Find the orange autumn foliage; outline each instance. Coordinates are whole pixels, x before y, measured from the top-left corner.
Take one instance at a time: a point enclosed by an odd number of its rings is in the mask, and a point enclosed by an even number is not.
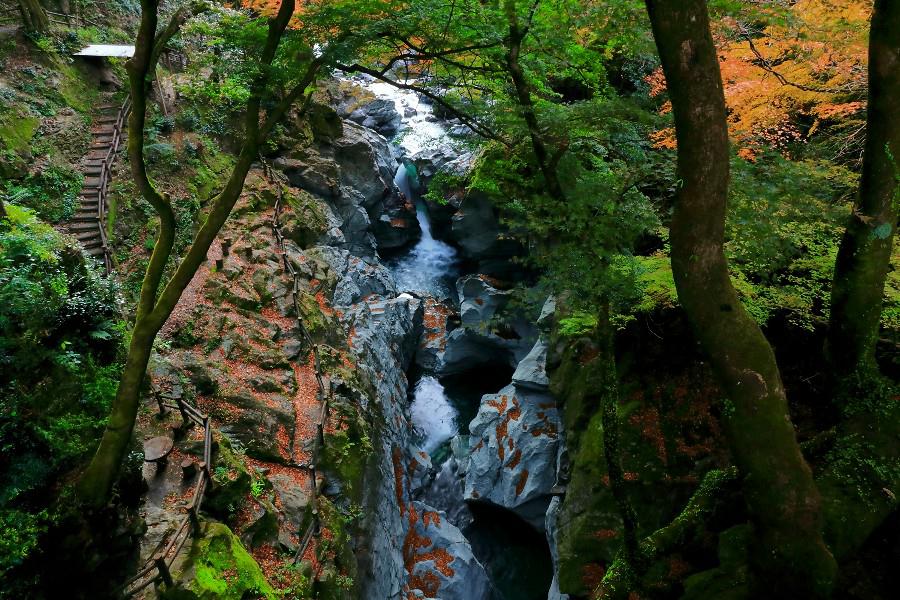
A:
[[[719,62],[729,114],[729,129],[743,156],[750,159],[763,149],[775,149],[786,153],[792,144],[806,142],[823,128],[840,127],[854,120],[862,122],[865,108],[868,26],[872,3],[859,0],[799,0],[791,7],[788,19],[755,29],[738,19],[728,18],[716,20],[714,34],[719,50]],[[674,130],[667,129],[657,133],[653,140],[657,147],[674,148]],[[653,96],[660,94],[666,86],[660,70],[647,78]]]

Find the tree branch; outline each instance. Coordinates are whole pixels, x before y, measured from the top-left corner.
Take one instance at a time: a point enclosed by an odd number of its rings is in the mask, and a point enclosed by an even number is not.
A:
[[[487,126],[470,117],[436,94],[423,87],[403,83],[387,77],[383,72],[368,68],[356,63],[349,65],[338,63],[332,63],[333,67],[345,73],[361,73],[366,74],[400,89],[414,91],[430,99],[440,105],[466,125],[474,132],[482,137],[500,142],[506,146],[510,146],[509,142],[505,140],[497,133]]]

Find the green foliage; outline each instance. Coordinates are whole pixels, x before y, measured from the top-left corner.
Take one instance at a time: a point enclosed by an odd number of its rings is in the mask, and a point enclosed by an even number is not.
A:
[[[548,128],[568,137],[568,145],[558,164],[558,177],[564,187],[565,199],[547,196],[536,166],[530,164],[532,150],[529,144],[518,145],[512,153],[492,145],[484,155],[470,183],[470,190],[488,194],[502,207],[507,224],[532,250],[531,256],[553,291],[569,291],[576,307],[591,311],[604,296],[620,307],[634,302],[638,293],[637,264],[632,255],[636,240],[658,229],[659,221],[653,206],[636,184],[651,173],[655,164],[649,154],[650,147],[646,137],[646,116],[613,99],[598,98],[570,105],[547,107],[545,115]]]
[[[569,316],[562,318],[559,323],[558,332],[561,336],[568,337],[580,336],[590,333],[597,327],[598,321],[597,317],[587,313],[577,312]]]
[[[0,183],[0,193],[5,197],[5,201],[32,209],[43,219],[54,223],[66,220],[74,214],[82,184],[82,175],[69,167],[50,166],[37,174],[30,174],[20,181],[11,180]]]
[[[0,509],[0,576],[4,576],[9,569],[22,563],[38,546],[40,535],[46,531],[46,512],[35,514],[19,510],[10,510]]]
[[[0,512],[0,529],[3,533],[0,549],[0,573],[16,567],[34,551],[59,506],[53,502],[60,476],[89,458],[102,431],[118,383],[124,324],[119,320],[117,291],[113,282],[103,277],[96,266],[47,224],[40,222],[31,210],[8,203],[8,218],[0,222],[0,382]]]
[[[727,230],[726,250],[737,286],[749,310],[759,322],[764,322],[775,313],[785,314],[791,323],[809,330],[827,317],[831,278],[838,246],[856,184],[856,176],[845,169],[824,162],[788,161],[777,155],[767,155],[752,163],[734,159]]]

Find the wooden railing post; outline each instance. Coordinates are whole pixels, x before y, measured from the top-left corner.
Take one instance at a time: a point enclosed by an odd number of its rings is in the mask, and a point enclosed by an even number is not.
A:
[[[165,560],[165,556],[157,556],[154,562],[160,575],[166,586],[170,588],[174,586],[174,582]]]

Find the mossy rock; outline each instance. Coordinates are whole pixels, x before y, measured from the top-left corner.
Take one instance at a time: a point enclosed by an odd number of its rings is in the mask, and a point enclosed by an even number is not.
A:
[[[202,526],[200,534],[195,537],[182,577],[183,583],[176,588],[163,593],[165,600],[215,600],[277,599],[278,594],[268,582],[259,565],[226,525],[215,522],[205,522]]]
[[[690,482],[700,480],[706,469],[715,464],[708,456],[718,439],[708,434],[719,430],[705,421],[710,419],[708,404],[716,393],[708,389],[702,372],[687,369],[647,374],[646,367],[632,358],[620,357],[618,380],[619,455],[625,474],[625,492],[640,524],[638,535],[642,537],[670,522],[687,502],[692,491]],[[570,476],[558,523],[559,583],[561,592],[581,596],[589,595],[621,549],[623,526],[607,475],[601,404],[606,358],[589,336],[577,338],[553,338],[549,360],[552,391],[562,404],[570,462]],[[697,458],[707,458],[699,467]]]
[[[27,164],[30,157],[29,149],[31,140],[40,123],[40,119],[36,117],[22,117],[10,114],[0,117],[0,175],[5,179],[24,177],[27,173]]]
[[[322,524],[332,534],[327,538],[320,538],[318,546],[318,557],[321,566],[316,579],[316,598],[323,600],[349,600],[360,597],[357,574],[357,561],[351,543],[353,539],[353,520],[342,512],[328,500],[320,497],[319,506]]]
[[[316,102],[310,104],[306,115],[307,121],[313,136],[316,141],[328,141],[339,138],[343,135],[343,124],[341,118],[334,109],[327,105]]]
[[[327,220],[321,202],[306,191],[290,187],[284,197],[287,205],[287,210],[283,211],[281,217],[282,232],[286,238],[295,242],[301,248],[307,248],[315,244],[327,230]]]
[[[234,451],[228,439],[223,436],[219,440],[218,451],[214,453],[211,467],[212,477],[212,485],[203,502],[203,509],[213,515],[224,518],[228,517],[238,509],[251,490],[251,476],[243,462]]]

